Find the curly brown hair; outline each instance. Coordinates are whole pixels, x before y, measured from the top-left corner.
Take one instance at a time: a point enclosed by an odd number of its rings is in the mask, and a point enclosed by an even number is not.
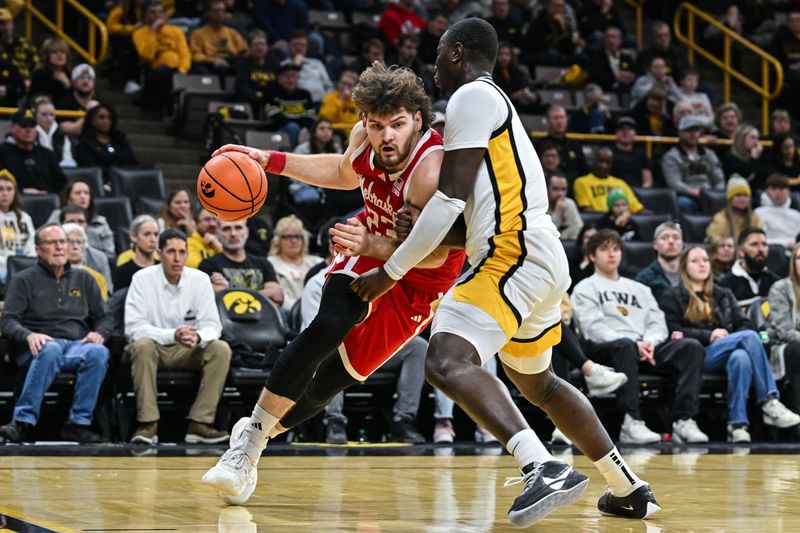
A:
[[[414,72],[407,68],[394,66],[388,68],[381,63],[376,61],[361,74],[358,83],[353,91],[352,99],[359,107],[363,113],[384,116],[396,112],[400,109],[404,109],[413,115],[417,111],[421,112],[423,129],[429,128],[433,115],[432,105],[425,91],[421,80]]]

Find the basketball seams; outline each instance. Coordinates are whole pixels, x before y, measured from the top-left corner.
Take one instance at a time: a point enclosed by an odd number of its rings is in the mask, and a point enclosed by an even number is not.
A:
[[[198,197],[203,205],[215,214],[219,219],[221,213],[229,214],[223,218],[232,221],[229,216],[238,217],[234,220],[242,220],[254,215],[266,201],[266,187],[267,177],[260,165],[255,164],[260,181],[257,193],[253,194],[254,184],[251,184],[248,175],[239,163],[226,154],[218,154],[236,167],[243,179],[250,195],[250,199],[248,200],[235,193],[227,186],[215,177],[207,168],[207,163],[203,165],[202,171],[210,181],[217,185],[221,191],[228,195],[231,200],[247,206],[242,208],[235,209],[223,208],[215,206],[210,199],[205,197],[200,189],[200,182],[198,182]],[[228,203],[224,197],[216,199],[224,203]]]
[[[226,154],[219,154],[229,160],[237,169],[240,173],[248,189],[250,196],[250,206],[251,214],[255,213],[254,212],[255,200],[250,182],[247,175],[241,168],[237,162],[232,158]],[[259,177],[261,177],[261,172],[259,172]],[[241,200],[239,201],[248,202],[245,200]]]

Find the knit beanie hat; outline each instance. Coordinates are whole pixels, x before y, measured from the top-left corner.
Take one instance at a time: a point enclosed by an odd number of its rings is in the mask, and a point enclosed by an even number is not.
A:
[[[736,194],[743,194],[749,197],[752,193],[750,186],[746,179],[737,174],[733,174],[727,183],[726,198],[730,201]]]
[[[619,188],[615,188],[610,190],[607,197],[607,206],[610,211],[619,199],[624,199],[629,204],[629,200],[623,190]]]

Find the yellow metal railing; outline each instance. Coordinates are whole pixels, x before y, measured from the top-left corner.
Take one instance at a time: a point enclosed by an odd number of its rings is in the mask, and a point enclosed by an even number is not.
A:
[[[47,29],[65,40],[74,51],[88,63],[95,66],[103,62],[108,54],[108,33],[104,22],[76,0],[56,0],[55,4],[56,14],[56,20],[52,21],[34,5],[34,0],[25,0],[25,25],[26,35],[30,40],[32,33],[34,16]],[[64,12],[65,4],[67,4],[87,20],[88,26],[88,42],[85,47],[74,40],[66,30],[73,29],[64,27]]]
[[[648,157],[652,157],[653,150],[653,146],[657,144],[662,144],[675,145],[681,140],[677,137],[657,136],[635,136],[634,142],[640,144],[644,144]],[[598,143],[612,143],[616,141],[615,135],[603,134],[567,133],[566,138],[579,141]],[[732,145],[731,139],[720,139],[713,137],[701,137],[700,143],[708,145]],[[534,139],[544,138],[549,134],[546,132],[531,132],[530,137]],[[764,139],[760,141],[763,146],[768,147],[772,146],[772,141]]]
[[[684,2],[677,7],[674,17],[674,36],[688,47],[689,62],[694,63],[695,52],[723,70],[724,100],[730,102],[730,82],[732,77],[762,97],[762,132],[766,134],[769,130],[769,102],[778,96],[783,88],[784,76],[782,65],[776,58],[715,19],[710,15],[691,4]],[[757,83],[731,66],[731,46],[733,41],[761,58],[761,84]],[[723,55],[721,59],[697,42],[697,19],[718,29],[723,34]],[[774,77],[771,84],[770,67],[774,68]],[[682,20],[686,20],[686,32],[683,31]]]
[[[626,0],[626,3],[635,10],[636,26],[636,37],[638,45],[642,50],[644,46],[643,35],[643,7],[646,0]]]
[[[56,110],[55,113],[56,117],[61,118],[80,118],[85,115],[85,111],[61,110]],[[10,116],[19,111],[19,108],[11,107],[0,107],[0,116]]]

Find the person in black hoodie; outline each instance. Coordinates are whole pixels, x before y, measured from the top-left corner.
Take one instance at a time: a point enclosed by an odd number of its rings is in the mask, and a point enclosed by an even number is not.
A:
[[[668,329],[674,335],[677,331],[685,337],[697,339],[705,348],[704,373],[726,374],[728,381],[728,440],[732,442],[750,442],[750,435],[748,430],[747,401],[750,388],[754,388],[757,402],[761,405],[764,424],[785,428],[800,424],[800,416],[787,409],[778,399],[777,387],[761,340],[752,323],[740,310],[735,296],[728,290],[714,284],[708,255],[702,246],[693,246],[686,250],[681,257],[679,268],[681,283],[665,292],[659,302],[666,318]]]
[[[25,194],[43,194],[49,192],[59,193],[66,183],[66,179],[53,152],[36,144],[37,135],[35,118],[30,110],[26,109],[17,111],[11,118],[11,135],[0,146],[0,168],[4,168],[15,178],[19,191]]]
[[[266,33],[257,29],[251,32],[249,36],[249,52],[239,60],[236,70],[235,87],[236,98],[241,101],[250,103],[256,117],[261,116],[265,102],[265,93],[268,85],[276,80],[276,72],[278,68],[278,63],[269,53]]]
[[[132,147],[124,133],[117,129],[117,114],[113,107],[106,103],[101,103],[87,112],[79,142],[75,150],[75,157],[79,166],[98,166],[103,170],[104,180],[108,181],[111,167],[126,167],[135,166],[139,164]]]

